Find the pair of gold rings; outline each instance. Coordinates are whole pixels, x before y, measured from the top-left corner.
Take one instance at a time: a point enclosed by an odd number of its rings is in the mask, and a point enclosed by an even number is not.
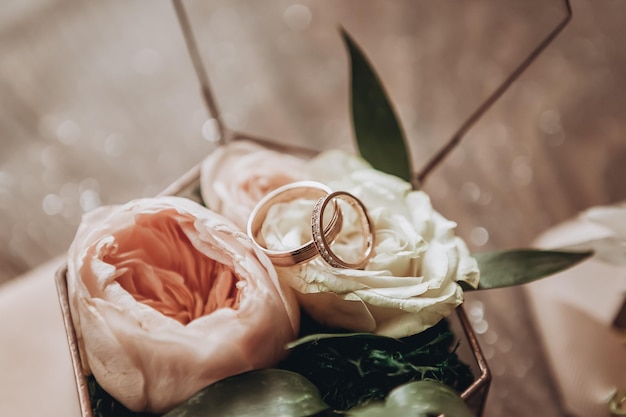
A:
[[[328,265],[336,268],[359,269],[363,268],[371,256],[374,244],[374,234],[372,222],[363,203],[356,196],[344,191],[333,191],[322,183],[311,181],[301,181],[285,185],[269,193],[259,202],[251,213],[247,227],[247,232],[257,246],[267,255],[274,265],[283,267],[297,265],[311,260],[320,255]],[[289,202],[300,198],[311,199],[317,199],[313,207],[311,219],[311,231],[312,239],[303,245],[289,251],[277,251],[266,248],[257,241],[257,237],[271,207],[275,204]],[[355,210],[359,217],[361,227],[365,235],[363,240],[361,256],[354,262],[347,262],[335,254],[331,248],[331,244],[336,240],[343,226],[343,216],[337,200],[345,201]],[[329,204],[332,204],[333,212],[328,224],[324,227],[324,213]]]

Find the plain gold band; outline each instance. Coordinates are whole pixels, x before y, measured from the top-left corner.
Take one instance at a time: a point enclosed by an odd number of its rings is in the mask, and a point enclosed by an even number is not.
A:
[[[247,233],[260,250],[265,253],[275,266],[291,266],[306,262],[319,255],[317,247],[312,240],[291,251],[276,251],[267,249],[258,243],[256,238],[267,216],[269,209],[275,204],[292,201],[301,198],[323,198],[331,193],[331,189],[321,183],[313,181],[300,181],[277,188],[262,198],[251,213],[247,226]],[[336,202],[334,202],[334,211],[331,219],[323,233],[325,239],[332,242],[342,228],[343,218]]]
[[[320,198],[315,204],[311,221],[313,241],[319,253],[326,263],[335,268],[354,269],[361,269],[365,266],[372,254],[374,243],[374,231],[372,222],[363,203],[356,196],[344,191],[337,191]],[[366,236],[363,243],[363,254],[357,262],[352,263],[346,262],[340,258],[331,250],[329,241],[325,233],[321,233],[324,218],[323,214],[326,207],[330,202],[337,206],[337,199],[343,200],[350,204],[358,213],[361,221],[361,226]]]

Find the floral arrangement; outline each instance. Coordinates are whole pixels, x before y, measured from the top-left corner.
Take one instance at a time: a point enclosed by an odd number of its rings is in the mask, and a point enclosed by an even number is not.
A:
[[[353,122],[360,156],[332,150],[308,159],[278,152],[249,141],[230,141],[204,159],[200,177],[201,204],[182,197],[168,196],[135,200],[120,206],[101,207],[85,215],[69,251],[67,281],[72,318],[84,372],[89,378],[93,416],[122,415],[210,416],[255,415],[312,416],[340,412],[356,416],[393,416],[439,414],[462,416],[472,415],[458,395],[474,378],[455,353],[455,339],[444,320],[462,303],[464,291],[522,284],[569,267],[590,255],[583,253],[523,250],[472,255],[454,231],[456,224],[435,211],[427,194],[412,186],[412,171],[400,125],[378,78],[357,45],[344,33],[351,59]]]

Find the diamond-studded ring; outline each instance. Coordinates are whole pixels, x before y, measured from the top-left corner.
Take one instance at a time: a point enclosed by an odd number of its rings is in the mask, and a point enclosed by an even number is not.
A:
[[[364,267],[372,254],[374,243],[374,231],[372,222],[364,205],[356,196],[344,191],[337,191],[320,198],[315,204],[311,221],[313,241],[322,259],[331,266],[337,268],[356,269],[360,269]],[[326,233],[321,233],[324,221],[324,213],[325,209],[330,202],[336,205],[338,199],[345,201],[358,213],[361,224],[364,234],[361,257],[355,262],[347,262],[337,256],[332,250],[330,246],[332,242],[327,239]]]
[[[318,256],[318,250],[312,240],[299,247],[289,251],[277,251],[266,248],[256,239],[258,235],[270,209],[273,205],[304,198],[314,200],[325,197],[333,191],[323,184],[315,181],[299,181],[275,189],[260,200],[251,213],[247,226],[247,233],[259,249],[266,254],[275,266],[292,266],[306,262]],[[343,222],[342,215],[336,202],[333,205],[334,210],[331,218],[323,233],[325,241],[333,242],[341,229]]]

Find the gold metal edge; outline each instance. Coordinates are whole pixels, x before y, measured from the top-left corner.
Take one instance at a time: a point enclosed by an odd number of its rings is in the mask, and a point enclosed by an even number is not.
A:
[[[59,302],[69,347],[74,377],[75,377],[80,409],[82,417],[92,417],[92,412],[88,389],[85,377],[83,373],[76,335],[74,328],[69,305],[69,299],[67,282],[66,277],[67,269],[67,265],[64,265],[57,270],[55,279]]]
[[[164,190],[157,195],[160,196],[173,196],[181,192],[182,190],[190,185],[200,177],[201,164],[197,164],[192,168],[168,186]]]
[[[480,401],[477,415],[481,416],[485,407],[486,399],[491,382],[492,376],[486,359],[479,344],[479,343],[467,316],[463,305],[456,307],[456,312],[471,349],[480,371],[480,376],[461,394],[461,398],[466,402],[482,392],[483,397]]]

